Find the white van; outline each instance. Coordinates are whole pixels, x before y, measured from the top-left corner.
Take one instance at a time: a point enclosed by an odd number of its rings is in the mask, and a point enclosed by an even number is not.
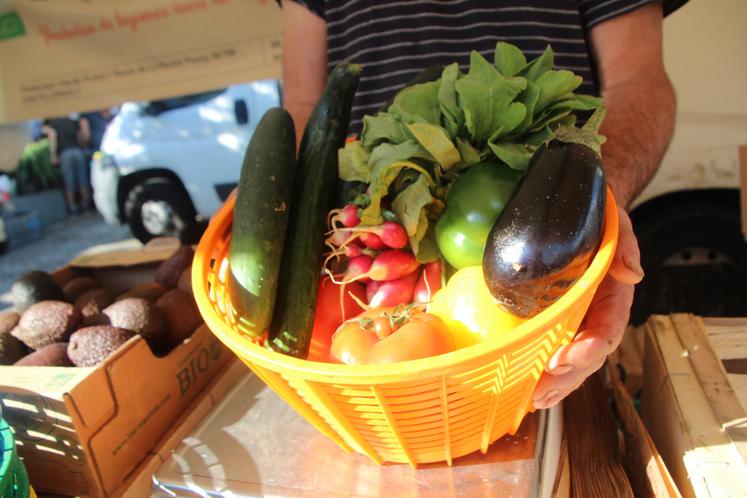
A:
[[[664,21],[664,58],[668,73],[677,91],[678,109],[675,134],[658,173],[634,204],[631,217],[641,250],[642,263],[646,276],[637,287],[631,320],[638,325],[652,313],[690,312],[703,316],[744,316],[747,311],[747,245],[743,231],[740,201],[740,168],[747,167],[747,96],[744,90],[747,80],[747,65],[731,63],[744,60],[743,49],[747,44],[747,32],[733,19],[744,19],[747,14],[747,2],[738,2],[731,5],[721,2],[690,2]]]
[[[217,210],[238,182],[244,153],[259,119],[270,108],[280,106],[281,87],[276,79],[237,85],[209,92],[154,101],[124,103],[107,129],[99,151],[94,156],[91,179],[97,208],[107,221],[113,223],[128,223],[134,236],[144,242],[158,236],[175,236],[186,242],[195,242],[209,217]]]

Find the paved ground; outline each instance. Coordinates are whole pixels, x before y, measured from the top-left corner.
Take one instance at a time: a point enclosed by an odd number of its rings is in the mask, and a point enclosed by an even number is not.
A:
[[[11,248],[4,254],[0,255],[0,308],[5,308],[10,304],[8,293],[13,282],[20,275],[31,270],[51,271],[63,266],[81,252],[96,245],[119,241],[132,238],[127,225],[109,225],[96,213],[88,213],[45,226],[43,238],[19,247]]]

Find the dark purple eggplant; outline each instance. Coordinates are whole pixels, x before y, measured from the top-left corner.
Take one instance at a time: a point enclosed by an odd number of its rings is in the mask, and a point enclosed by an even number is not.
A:
[[[483,267],[486,283],[491,293],[498,303],[515,315],[527,318],[536,315],[561,297],[581,276],[591,263],[602,238],[606,195],[606,183],[600,158],[595,151],[584,145],[554,140],[539,148],[531,160],[526,176],[490,231],[484,252]]]

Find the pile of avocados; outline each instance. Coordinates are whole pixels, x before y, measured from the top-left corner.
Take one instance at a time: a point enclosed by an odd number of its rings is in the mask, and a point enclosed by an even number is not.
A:
[[[0,311],[0,365],[33,366],[67,366],[90,367],[98,365],[123,344],[136,335],[142,336],[155,356],[163,357],[195,332],[203,323],[193,296],[191,286],[191,264],[195,253],[190,246],[181,246],[171,257],[161,263],[152,281],[142,284],[117,295],[104,288],[90,275],[78,275],[62,284],[51,275],[42,271],[31,271],[18,278],[11,287],[13,309]]]

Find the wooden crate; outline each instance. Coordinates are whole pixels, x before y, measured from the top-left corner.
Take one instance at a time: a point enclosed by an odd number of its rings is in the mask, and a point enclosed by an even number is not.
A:
[[[738,361],[747,358],[743,345],[747,336],[747,319],[704,319],[690,314],[653,315],[645,325],[646,339],[643,379],[642,417],[683,496],[688,497],[747,497],[747,412],[744,407],[744,374],[728,373],[724,366],[743,364]]]

